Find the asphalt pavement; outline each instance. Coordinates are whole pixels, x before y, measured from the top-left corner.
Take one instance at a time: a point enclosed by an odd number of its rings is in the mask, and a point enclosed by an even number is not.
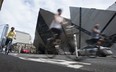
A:
[[[76,61],[68,58],[64,55],[58,55],[54,58],[53,59],[47,58],[47,56],[46,55],[32,54],[21,54],[11,53],[8,55],[6,55],[2,53],[0,53],[0,71],[3,72],[116,72],[116,58],[111,56],[107,57],[102,57],[92,58],[88,58],[88,57],[81,59],[83,60]]]
[[[21,56],[11,56],[14,54],[10,55],[6,55],[2,53],[0,53],[0,72],[95,72],[93,71],[85,70],[81,69],[77,68],[79,69],[74,68],[76,69],[69,67],[67,67],[63,65],[56,64],[43,62],[40,62],[28,60],[25,60],[29,58],[23,57],[22,58],[26,58],[25,59],[21,59],[21,58]]]

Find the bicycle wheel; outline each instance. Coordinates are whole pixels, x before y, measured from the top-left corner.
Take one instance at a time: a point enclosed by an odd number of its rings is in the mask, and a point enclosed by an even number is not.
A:
[[[3,50],[2,46],[0,46],[0,52],[4,51]]]
[[[83,55],[91,58],[96,58],[97,57],[97,53],[98,49],[96,46],[87,46],[85,47],[79,50],[81,50],[81,53],[83,53]]]
[[[58,53],[56,49],[54,44],[51,43],[53,42],[49,42],[46,46],[45,53],[48,58],[54,58]]]
[[[8,55],[11,45],[11,40],[6,47],[5,51],[5,55],[6,53]]]
[[[8,55],[9,51],[8,49],[5,53],[7,55]]]
[[[64,54],[65,54],[67,58],[74,60],[75,60],[79,59],[77,58],[75,52],[76,54],[74,46],[69,43],[68,41],[64,41],[64,43],[63,41],[61,46],[63,47],[61,47],[64,52]]]
[[[109,38],[113,41],[111,42],[116,43],[116,34],[111,35]]]
[[[9,54],[6,52],[8,51],[6,46],[5,49],[5,54]]]
[[[9,46],[7,46],[5,50],[5,54],[8,55],[9,51]]]

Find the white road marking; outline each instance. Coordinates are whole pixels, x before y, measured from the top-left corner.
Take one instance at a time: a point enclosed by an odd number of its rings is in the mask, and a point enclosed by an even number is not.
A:
[[[67,67],[78,69],[84,66],[82,65],[68,65]]]
[[[22,57],[18,57],[21,59],[26,60],[26,58]]]
[[[19,54],[14,54],[16,56]]]
[[[49,59],[39,58],[37,59],[31,58],[19,57],[20,59],[32,61],[41,62],[46,63],[57,64],[61,65],[72,68],[77,69],[78,69],[84,66],[85,65],[91,65],[91,63],[78,62],[74,61],[61,60],[57,59]]]

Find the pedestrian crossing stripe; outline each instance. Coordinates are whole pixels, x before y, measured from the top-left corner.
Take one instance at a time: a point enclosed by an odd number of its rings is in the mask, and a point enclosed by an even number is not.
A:
[[[74,61],[61,60],[57,59],[48,59],[40,58],[36,59],[32,58],[20,57],[19,56],[20,59],[32,61],[40,62],[45,63],[56,64],[60,65],[71,68],[78,69],[84,66],[85,65],[91,65],[91,63],[78,62]]]

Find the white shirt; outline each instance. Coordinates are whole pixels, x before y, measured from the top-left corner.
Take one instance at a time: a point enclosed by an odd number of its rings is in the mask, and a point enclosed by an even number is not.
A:
[[[92,37],[95,39],[99,39],[100,37],[101,36],[97,33],[95,33],[98,32],[100,33],[100,30],[98,29],[95,30],[97,31],[95,32],[92,32]]]
[[[50,26],[50,29],[53,28],[61,29],[62,28],[61,24],[63,21],[63,17],[59,16],[60,15],[55,15],[54,18],[55,18],[52,22]]]

